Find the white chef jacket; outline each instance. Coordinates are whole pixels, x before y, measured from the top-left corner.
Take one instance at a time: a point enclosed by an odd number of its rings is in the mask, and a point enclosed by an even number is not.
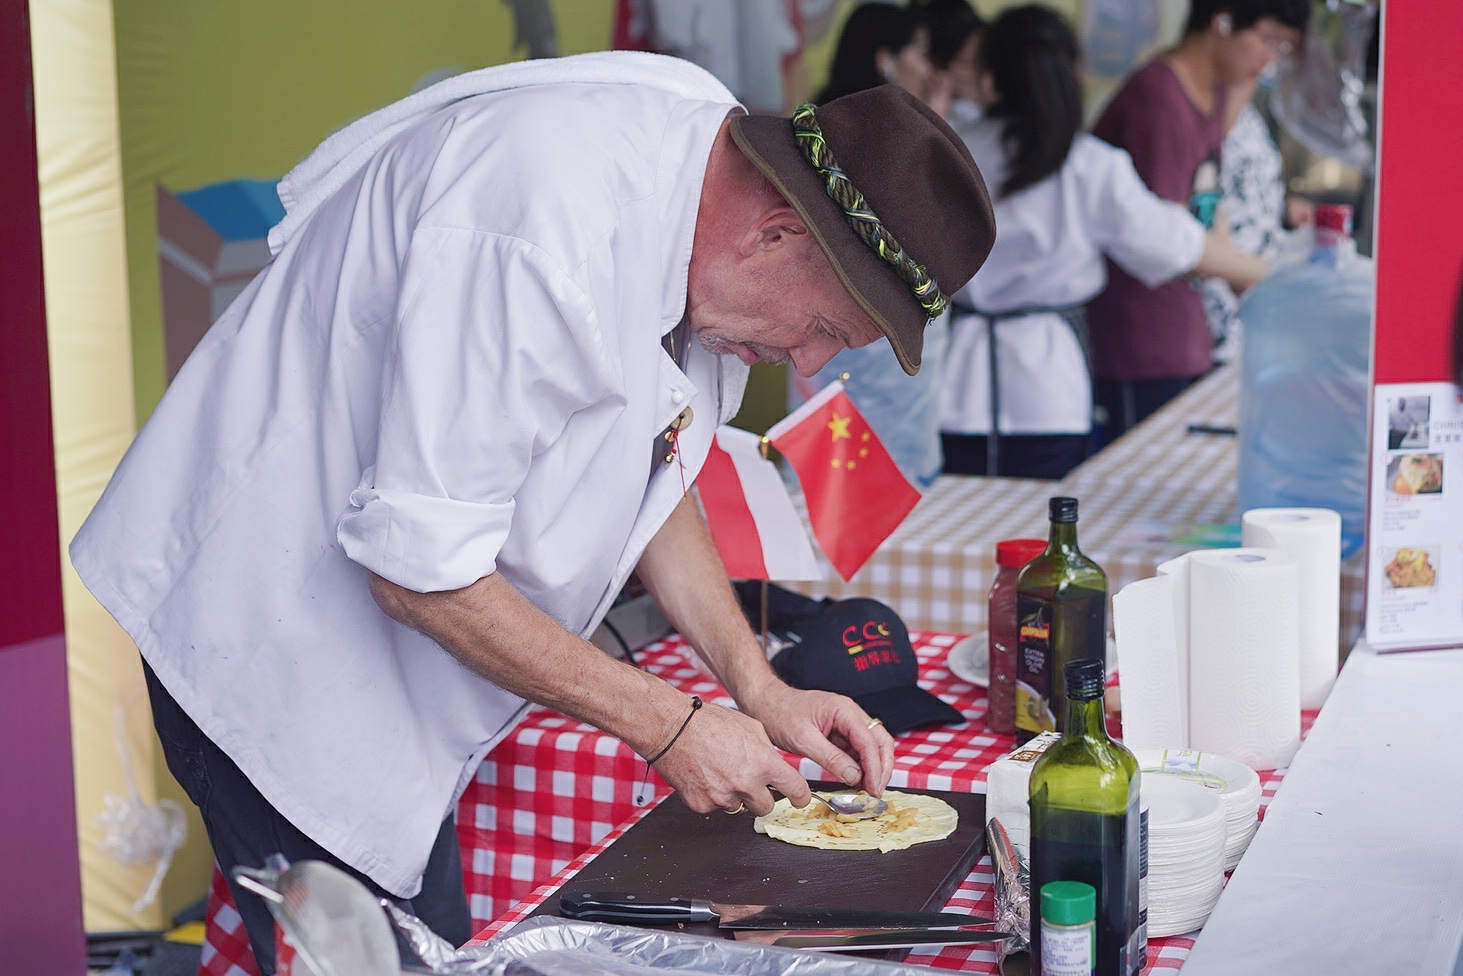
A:
[[[1106,284],[1104,253],[1144,284],[1155,286],[1191,269],[1199,262],[1204,242],[1204,229],[1182,206],[1155,197],[1138,176],[1128,154],[1086,133],[1078,133],[1063,168],[1045,180],[993,203],[998,235],[987,262],[956,297],[957,304],[995,314],[1027,309],[1049,309],[1080,305],[1100,292]],[[995,325],[1000,434],[1083,434],[1091,428],[1091,381],[1084,351],[1071,326],[1057,314],[1041,312],[1001,320]],[[958,312],[952,320],[941,398],[941,429],[952,433],[987,434],[991,429],[988,318]],[[1002,119],[986,117],[971,125],[956,126],[994,194],[1006,179],[1007,161],[1001,142]]]
[[[169,692],[284,816],[323,846],[401,898],[416,895],[432,843],[484,753],[513,727],[524,702],[467,670],[431,641],[382,614],[369,594],[367,569],[416,592],[455,590],[496,571],[569,631],[590,634],[705,458],[715,428],[736,414],[748,371],[735,357],[716,357],[693,344],[683,372],[662,350],[661,340],[683,317],[696,212],[713,137],[735,103],[622,84],[554,84],[472,96],[412,119],[284,239],[276,257],[209,331],[128,453],[70,551],[84,582],[128,631]],[[681,434],[678,462],[646,475],[651,443],[688,404],[695,419]]]

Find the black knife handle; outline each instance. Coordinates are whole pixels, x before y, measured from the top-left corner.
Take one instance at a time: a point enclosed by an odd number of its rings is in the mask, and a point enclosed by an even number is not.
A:
[[[566,889],[560,893],[560,912],[563,917],[608,923],[653,924],[716,921],[718,917],[710,902],[685,898],[644,896],[621,892],[590,892]]]

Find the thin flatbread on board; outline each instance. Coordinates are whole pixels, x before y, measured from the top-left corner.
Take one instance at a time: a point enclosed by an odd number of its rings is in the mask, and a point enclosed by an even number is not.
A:
[[[876,850],[887,852],[945,838],[955,831],[958,821],[957,811],[943,800],[927,795],[887,791],[882,796],[890,807],[886,813],[875,819],[849,822],[841,820],[816,801],[802,809],[794,808],[786,798],[778,800],[770,814],[755,819],[754,828],[758,832],[794,845],[833,850]]]

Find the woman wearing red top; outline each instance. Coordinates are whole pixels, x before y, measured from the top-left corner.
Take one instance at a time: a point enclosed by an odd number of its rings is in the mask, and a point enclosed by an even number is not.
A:
[[[1218,202],[1218,177],[1228,86],[1253,81],[1271,63],[1290,54],[1299,43],[1309,15],[1309,0],[1193,0],[1185,34],[1179,45],[1139,70],[1125,82],[1100,117],[1093,134],[1128,152],[1145,183],[1158,196],[1185,204],[1208,227]],[[1118,436],[1178,394],[1212,366],[1212,342],[1199,290],[1183,279],[1151,289],[1112,264],[1107,288],[1088,305],[1097,401],[1109,438]]]

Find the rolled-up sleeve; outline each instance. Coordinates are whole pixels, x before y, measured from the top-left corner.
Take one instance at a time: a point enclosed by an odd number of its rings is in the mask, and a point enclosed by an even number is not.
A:
[[[1091,225],[1100,248],[1128,273],[1149,287],[1156,287],[1193,269],[1202,257],[1205,233],[1201,224],[1181,205],[1158,197],[1143,183],[1126,152],[1114,149],[1111,153],[1106,177],[1092,201],[1096,208]]]
[[[591,308],[582,291],[539,250],[519,239],[459,229],[418,230],[403,262],[397,309],[381,372],[380,416],[375,463],[366,469],[337,524],[337,538],[349,558],[396,584],[422,593],[458,589],[493,573],[514,519],[515,499],[535,455],[561,435],[571,416],[601,395],[606,361]]]

